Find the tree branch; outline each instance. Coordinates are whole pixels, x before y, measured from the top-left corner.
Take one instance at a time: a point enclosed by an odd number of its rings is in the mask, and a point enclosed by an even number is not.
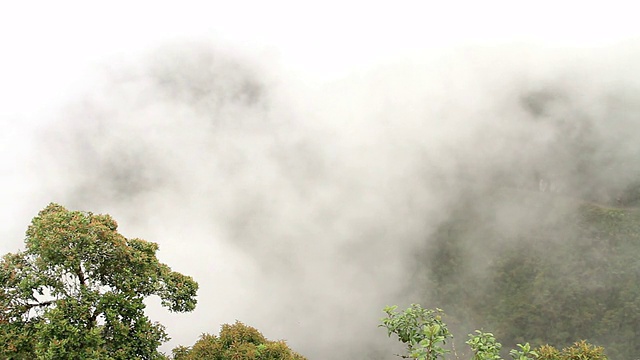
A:
[[[99,314],[98,308],[96,306],[96,308],[92,313],[89,319],[89,321],[88,328],[90,329],[94,328],[97,324],[97,317]]]
[[[77,269],[76,270],[76,274],[78,277],[81,286],[86,286],[86,279],[84,273],[83,273],[81,264],[79,264]]]
[[[34,303],[36,304],[31,303],[23,304],[24,310],[27,311],[35,307],[43,307],[48,306],[57,302],[59,300],[49,300],[49,301]]]

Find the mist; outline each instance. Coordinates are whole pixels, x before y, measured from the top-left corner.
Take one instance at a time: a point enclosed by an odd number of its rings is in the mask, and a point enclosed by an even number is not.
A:
[[[4,229],[4,252],[16,250],[31,217],[52,200],[70,208],[110,214],[119,222],[121,234],[157,242],[160,246],[159,258],[175,270],[193,276],[200,285],[197,310],[189,314],[167,314],[153,298],[149,302],[149,316],[165,325],[172,340],[161,348],[167,352],[178,344],[191,345],[202,332],[216,333],[221,324],[240,320],[261,330],[268,338],[286,339],[291,348],[312,359],[333,358],[392,358],[396,343],[377,327],[384,305],[423,302],[431,290],[415,285],[416,254],[429,245],[436,231],[463,206],[500,189],[533,192],[552,192],[568,199],[583,199],[602,204],[616,203],[617,195],[640,178],[639,81],[633,76],[639,69],[638,43],[568,48],[517,43],[497,46],[460,46],[389,59],[328,81],[306,81],[277,60],[205,42],[173,42],[119,64],[96,69],[91,86],[35,126],[21,126],[2,137],[26,139],[19,145],[4,148],[17,154],[5,164],[10,175],[5,185],[16,190],[4,202],[11,224]],[[519,233],[536,226],[525,214],[538,210],[517,196],[487,204],[505,234]],[[471,260],[481,268],[490,252],[478,251]]]

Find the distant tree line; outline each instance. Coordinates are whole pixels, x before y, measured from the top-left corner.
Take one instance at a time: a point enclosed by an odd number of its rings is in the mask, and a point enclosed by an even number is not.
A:
[[[428,275],[420,287],[424,290],[423,301],[449,309],[452,326],[461,331],[470,331],[474,328],[489,328],[509,347],[528,341],[537,346],[551,344],[561,347],[569,346],[577,339],[583,339],[605,347],[612,359],[632,359],[640,353],[640,262],[640,211],[635,208],[604,205],[562,196],[536,195],[514,190],[479,195],[459,208],[425,244],[415,272]]]

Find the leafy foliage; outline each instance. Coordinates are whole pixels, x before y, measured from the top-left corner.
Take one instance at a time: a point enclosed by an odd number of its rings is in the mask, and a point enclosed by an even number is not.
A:
[[[512,349],[508,354],[515,360],[535,360],[538,356],[537,352],[531,349],[530,343],[523,344],[517,344],[518,349]]]
[[[439,309],[434,310],[422,308],[419,304],[413,304],[402,313],[396,311],[397,306],[391,306],[384,309],[388,316],[382,319],[382,323],[381,327],[385,327],[388,331],[388,335],[396,334],[401,342],[407,344],[407,351],[412,358],[422,360],[434,360],[443,357],[448,351],[442,345],[446,344],[446,340],[452,336],[449,332],[441,317],[443,311]]]
[[[469,334],[470,339],[466,342],[470,347],[473,353],[473,360],[496,360],[500,359],[500,352],[502,345],[498,342],[492,333],[483,332],[479,330],[476,330],[475,334]]]
[[[219,336],[208,334],[203,334],[197,342],[191,347],[180,346],[173,349],[173,358],[176,360],[306,360],[303,356],[294,352],[288,347],[284,341],[269,341],[256,329],[241,322],[237,321],[233,325],[223,324]]]
[[[163,305],[171,311],[182,312],[191,311],[195,308],[198,285],[192,278],[173,271],[156,258],[157,244],[138,239],[128,239],[117,232],[117,223],[108,215],[95,215],[89,212],[70,211],[52,202],[33,219],[26,233],[26,251],[6,254],[0,263],[0,358],[55,359],[158,359],[164,357],[156,349],[169,338],[161,324],[151,322],[144,314],[144,298],[153,295],[160,296]]]
[[[401,342],[408,344],[407,351],[408,355],[397,355],[403,358],[408,358],[420,360],[432,360],[443,358],[449,352],[442,347],[445,338],[454,337],[448,331],[445,323],[441,321],[442,309],[434,310],[424,309],[419,305],[413,304],[402,313],[396,311],[397,306],[391,306],[384,309],[388,316],[382,319],[382,327],[387,328],[389,335],[396,334]],[[534,350],[529,343],[517,344],[517,349],[512,349],[509,354],[513,360],[608,360],[604,352],[604,348],[592,345],[582,340],[560,351],[549,345],[544,345]],[[466,343],[472,349],[472,360],[502,360],[500,353],[502,346],[492,333],[476,330],[474,334],[469,334],[469,339]],[[436,341],[424,341],[428,339],[433,339],[432,335],[442,330]],[[456,353],[456,359],[460,359]]]
[[[571,346],[563,349],[560,351],[549,345],[544,345],[538,348],[536,352],[538,360],[607,360],[608,358],[604,353],[604,348],[592,345],[583,340],[575,343]]]

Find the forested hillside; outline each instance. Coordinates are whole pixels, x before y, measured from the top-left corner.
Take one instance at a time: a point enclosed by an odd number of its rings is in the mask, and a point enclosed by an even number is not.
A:
[[[562,194],[510,188],[470,194],[439,228],[420,255],[416,274],[422,281],[430,304],[446,309],[451,325],[463,331],[479,328],[494,332],[507,348],[526,341],[536,346],[548,344],[564,348],[580,338],[603,347],[611,359],[630,359],[640,354],[640,278],[640,211],[634,207],[636,189],[630,189],[608,204],[594,202]]]

